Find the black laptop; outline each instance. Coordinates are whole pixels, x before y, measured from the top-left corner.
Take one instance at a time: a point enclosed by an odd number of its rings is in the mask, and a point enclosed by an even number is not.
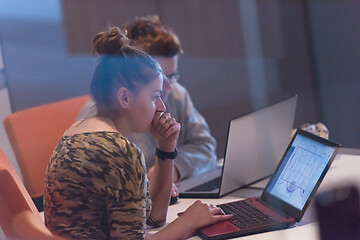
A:
[[[224,239],[253,234],[285,228],[295,224],[300,221],[304,213],[335,157],[341,145],[301,130],[297,130],[282,158],[261,196],[219,205],[226,214],[234,214],[231,219],[207,226],[202,228],[197,231],[197,235],[204,239]]]

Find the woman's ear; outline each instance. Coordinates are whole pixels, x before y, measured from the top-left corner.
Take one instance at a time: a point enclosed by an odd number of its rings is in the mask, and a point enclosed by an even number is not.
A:
[[[123,87],[122,87],[118,89],[117,94],[117,99],[120,106],[125,109],[129,108],[130,104],[130,101],[131,93],[127,88]]]

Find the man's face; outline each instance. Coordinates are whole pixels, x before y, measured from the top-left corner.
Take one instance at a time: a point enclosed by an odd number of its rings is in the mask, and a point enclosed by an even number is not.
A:
[[[178,80],[176,75],[178,66],[178,57],[177,55],[173,57],[154,56],[154,59],[156,59],[162,68],[163,72],[166,76],[172,76],[168,79],[166,80],[165,78],[163,85],[163,91],[161,95],[161,98],[165,104],[169,94],[170,94],[175,83]]]

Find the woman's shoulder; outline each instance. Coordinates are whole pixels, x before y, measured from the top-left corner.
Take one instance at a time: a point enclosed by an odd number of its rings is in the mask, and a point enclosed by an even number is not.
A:
[[[100,171],[111,173],[113,169],[125,168],[128,169],[132,169],[134,164],[135,164],[134,159],[141,158],[140,150],[126,138],[117,132],[98,131],[100,132],[89,132],[79,133],[68,136],[63,136],[53,154],[53,161],[62,161],[65,165],[70,164],[72,168],[77,171],[80,169],[86,169],[86,171],[95,172],[99,171],[99,169],[104,169]]]
[[[85,160],[81,162],[87,162],[88,158],[96,156],[96,159],[108,159],[104,157],[107,156],[113,158],[119,155],[119,152],[125,152],[129,151],[136,152],[136,150],[131,150],[135,147],[132,147],[133,144],[126,138],[118,132],[104,131],[95,131],[93,132],[87,132],[75,133],[71,135],[63,135],[56,148],[54,153],[59,157],[65,153],[67,155],[71,154],[76,155],[83,160]]]
[[[119,132],[114,127],[107,122],[103,121],[99,118],[95,117],[92,117],[88,119],[82,119],[75,122],[65,131],[64,135],[66,136],[70,136],[76,134],[84,133],[89,132]]]
[[[80,145],[86,148],[86,151],[91,151],[91,149],[103,150],[107,150],[113,147],[117,149],[122,148],[127,148],[127,145],[133,144],[119,132],[111,131],[104,131],[91,131],[76,133],[69,135],[65,135],[62,137],[62,141],[67,141],[66,146],[69,147],[75,147]]]

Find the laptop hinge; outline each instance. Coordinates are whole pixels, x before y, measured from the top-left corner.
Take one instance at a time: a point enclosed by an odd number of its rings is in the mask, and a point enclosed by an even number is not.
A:
[[[295,218],[286,213],[282,210],[273,206],[272,205],[268,203],[260,197],[256,199],[257,201],[271,209],[276,212],[282,215],[287,218]]]

